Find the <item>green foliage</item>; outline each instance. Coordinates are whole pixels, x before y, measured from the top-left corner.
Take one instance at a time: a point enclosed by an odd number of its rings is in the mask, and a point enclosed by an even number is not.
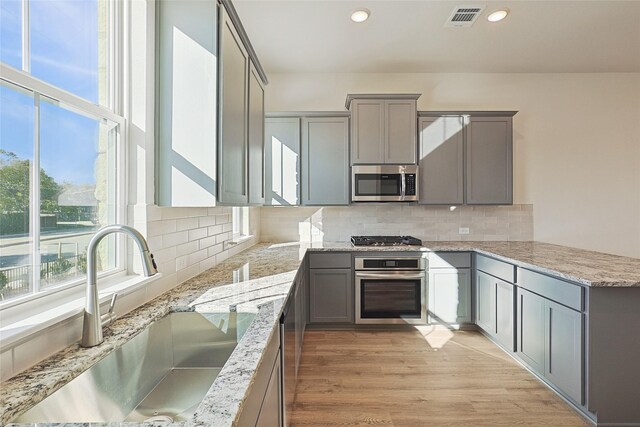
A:
[[[41,279],[49,279],[63,274],[71,269],[74,265],[67,259],[61,258],[56,260],[47,262],[42,264],[40,276],[41,276]]]
[[[78,255],[77,261],[77,265],[78,271],[79,271],[86,274],[87,270],[87,255],[88,254],[85,253]]]
[[[8,279],[4,272],[0,272],[0,294],[2,294],[8,282]]]
[[[14,153],[0,149],[0,213],[7,213],[24,212],[28,211],[29,205],[29,195],[30,161],[19,159]],[[64,188],[58,183],[42,169],[40,171],[40,183],[41,213],[55,213],[58,208],[57,198]]]

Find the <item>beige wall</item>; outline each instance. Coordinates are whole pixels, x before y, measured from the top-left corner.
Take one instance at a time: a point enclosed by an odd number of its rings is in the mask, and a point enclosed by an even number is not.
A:
[[[266,111],[343,110],[346,93],[422,92],[418,103],[419,110],[519,110],[514,119],[514,203],[534,205],[534,236],[536,240],[640,258],[640,73],[630,74],[270,74],[266,94]]]

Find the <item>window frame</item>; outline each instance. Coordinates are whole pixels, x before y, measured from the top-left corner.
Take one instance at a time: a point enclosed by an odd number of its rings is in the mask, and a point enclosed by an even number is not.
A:
[[[250,236],[250,232],[249,215],[250,217],[249,207],[232,207],[232,232],[231,241],[237,242],[241,240]]]
[[[115,143],[116,155],[116,190],[115,198],[116,202],[115,223],[127,223],[128,179],[128,166],[126,154],[128,145],[128,130],[127,121],[124,116],[123,70],[121,66],[123,62],[123,7],[122,2],[111,0],[103,0],[108,2],[107,33],[107,86],[106,105],[95,104],[83,98],[33,76],[29,72],[30,57],[29,0],[22,0],[22,70],[0,62],[0,80],[33,94],[35,111],[34,136],[34,157],[31,169],[31,191],[30,198],[31,214],[30,238],[32,242],[32,289],[30,293],[0,302],[0,311],[23,304],[28,304],[42,298],[53,298],[57,295],[86,283],[86,278],[82,276],[44,289],[39,287],[40,217],[40,203],[39,180],[40,161],[39,110],[40,97],[45,97],[61,104],[65,108],[99,121],[108,120],[117,124],[118,130]],[[115,268],[99,273],[97,277],[115,279],[121,276],[125,277],[129,268],[126,240],[121,235],[116,235],[116,253]]]

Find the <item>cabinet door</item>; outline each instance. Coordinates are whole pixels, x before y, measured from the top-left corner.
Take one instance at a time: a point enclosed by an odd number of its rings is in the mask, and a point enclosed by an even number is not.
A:
[[[220,26],[220,80],[219,84],[220,96],[220,111],[218,149],[218,173],[219,201],[225,204],[244,205],[248,204],[247,163],[247,146],[248,86],[249,60],[248,54],[224,8],[220,8],[221,13]]]
[[[496,325],[496,339],[504,346],[511,351],[515,351],[514,344],[514,286],[510,283],[498,279],[494,279],[495,283]]]
[[[300,163],[299,159],[300,149],[300,118],[295,117],[291,118],[266,118],[265,123],[265,205],[277,205],[294,206],[299,204],[299,194],[300,190],[299,179]]]
[[[249,133],[248,169],[249,187],[249,204],[254,205],[262,205],[264,202],[264,90],[255,67],[251,64],[249,79],[249,115],[248,119]]]
[[[430,321],[436,323],[454,324],[471,323],[471,278],[469,269],[431,269],[429,276],[429,311]]]
[[[352,131],[351,164],[377,164],[384,163],[385,159],[385,100],[355,100],[351,102],[352,120]]]
[[[512,117],[471,117],[465,127],[466,147],[466,204],[512,204]]]
[[[217,88],[218,76],[216,60],[218,56],[217,39],[217,3],[213,1],[163,1],[156,3],[158,17],[157,36],[157,97],[156,101],[157,123],[157,142],[156,201],[159,206],[206,207],[216,205],[217,186],[216,141],[218,136],[216,118],[218,106]],[[179,28],[184,32],[176,33],[173,28]]]
[[[301,279],[298,279],[294,295],[295,303],[296,320],[295,321],[295,366],[296,378],[298,372],[302,350],[304,327],[304,316],[305,314],[303,309],[304,303],[304,299],[302,286],[304,285],[301,281]]]
[[[385,142],[384,163],[397,164],[416,164],[417,149],[416,140],[416,100],[387,100],[385,103]]]
[[[302,165],[301,169],[302,177],[302,205],[349,205],[349,121],[348,117],[323,118],[303,118],[302,123]]]
[[[420,140],[419,153],[420,187],[419,204],[443,204],[452,205],[464,203],[464,151],[463,118],[458,116],[445,116],[439,117],[420,118],[419,123]]]
[[[280,413],[281,399],[280,385],[281,369],[280,353],[278,353],[271,375],[255,427],[272,427],[281,425]]]
[[[476,276],[476,322],[478,326],[490,334],[495,335],[496,331],[495,324],[496,320],[495,301],[495,283],[494,278],[480,271],[477,271]]]
[[[310,323],[354,323],[354,316],[352,274],[351,269],[311,269],[309,276],[310,281],[309,285]]]
[[[545,377],[579,404],[583,404],[582,382],[583,360],[582,340],[583,334],[583,321],[581,313],[573,310],[551,301],[547,300],[546,321],[546,331],[547,357],[545,371]]]
[[[519,287],[518,292],[517,329],[518,327],[517,342],[517,351],[519,356],[534,370],[544,375],[545,357],[545,299],[537,295],[520,288]]]

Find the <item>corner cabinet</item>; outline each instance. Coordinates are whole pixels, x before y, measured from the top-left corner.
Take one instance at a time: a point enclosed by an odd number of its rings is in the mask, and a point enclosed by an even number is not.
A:
[[[419,204],[446,205],[468,204],[473,205],[508,205],[513,203],[513,168],[512,164],[513,150],[513,141],[512,118],[517,112],[511,111],[494,112],[420,112],[418,121],[420,180]]]
[[[301,193],[303,205],[349,205],[349,116],[339,116],[337,117],[302,117],[302,164],[301,168],[302,178],[302,189]]]
[[[347,96],[346,107],[352,113],[351,164],[416,164],[417,159],[416,134],[417,100],[420,94],[378,95],[374,94],[360,95],[351,94]]]

